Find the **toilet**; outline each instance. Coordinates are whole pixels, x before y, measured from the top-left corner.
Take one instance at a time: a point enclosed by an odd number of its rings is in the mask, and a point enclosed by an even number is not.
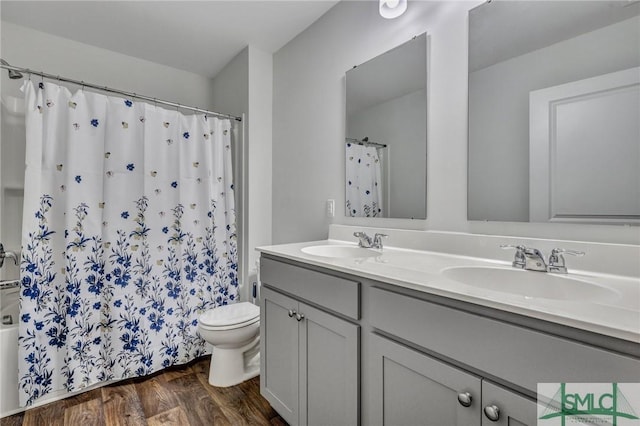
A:
[[[241,302],[236,304],[220,306],[207,311],[200,315],[198,322],[198,331],[201,337],[213,347],[209,376],[209,384],[218,387],[226,387],[235,385],[259,375],[259,351],[260,307],[248,302]]]

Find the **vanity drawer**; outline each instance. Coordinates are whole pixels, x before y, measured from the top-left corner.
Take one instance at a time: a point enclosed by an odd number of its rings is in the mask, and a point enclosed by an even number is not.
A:
[[[537,383],[582,382],[640,382],[640,360],[575,341],[440,305],[424,300],[389,291],[373,286],[366,294],[363,302],[371,324],[375,328],[420,346],[434,353],[466,365],[484,376],[499,378],[531,392],[536,393]]]
[[[360,286],[359,282],[346,279],[270,259],[263,256],[260,262],[260,268],[261,282],[275,288],[356,320],[360,318],[359,300]]]

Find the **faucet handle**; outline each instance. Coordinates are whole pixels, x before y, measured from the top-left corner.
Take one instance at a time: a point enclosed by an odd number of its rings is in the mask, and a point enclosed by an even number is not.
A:
[[[373,241],[369,235],[362,231],[358,231],[360,232],[354,232],[354,234],[353,235],[359,239],[359,246],[365,248],[370,248],[373,243]]]
[[[564,249],[562,248],[556,248],[552,250],[551,255],[564,254],[566,254],[575,256],[580,257],[585,255],[586,253],[582,251]]]
[[[383,247],[382,239],[388,237],[388,235],[387,234],[379,233],[374,234],[373,247],[378,249],[382,249]]]
[[[515,249],[518,251],[522,251],[526,250],[526,247],[522,245],[500,244],[500,248],[505,249]]]
[[[524,269],[526,264],[525,252],[528,248],[523,245],[518,245],[502,244],[499,248],[506,249],[515,249],[516,251],[514,259],[512,266],[517,268]]]
[[[569,250],[561,248],[554,248],[551,252],[549,259],[549,263],[548,268],[549,272],[559,273],[566,274],[567,270],[564,259],[563,254],[566,254],[579,257],[584,256],[585,252],[573,250]]]

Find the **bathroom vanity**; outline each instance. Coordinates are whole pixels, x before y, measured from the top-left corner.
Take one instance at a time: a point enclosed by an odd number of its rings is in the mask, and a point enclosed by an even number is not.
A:
[[[289,424],[390,425],[536,425],[539,414],[536,399],[538,383],[640,382],[640,322],[637,280],[599,276],[588,277],[598,293],[591,297],[552,295],[551,299],[503,292],[457,282],[447,270],[472,267],[510,271],[509,263],[435,253],[386,248],[378,253],[335,241],[261,247],[261,393]],[[339,247],[333,258],[331,246]],[[524,274],[541,273],[518,271]]]

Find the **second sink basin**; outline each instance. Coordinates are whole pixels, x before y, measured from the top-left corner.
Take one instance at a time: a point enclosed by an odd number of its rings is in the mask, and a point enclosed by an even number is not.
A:
[[[540,298],[545,299],[590,301],[608,299],[619,296],[615,290],[586,281],[565,276],[540,272],[494,267],[455,267],[444,269],[441,274],[450,279],[468,285],[489,290],[518,295],[528,298]]]
[[[310,255],[333,258],[353,258],[372,257],[381,255],[381,253],[375,250],[347,245],[319,245],[306,247],[301,249],[302,252]]]

